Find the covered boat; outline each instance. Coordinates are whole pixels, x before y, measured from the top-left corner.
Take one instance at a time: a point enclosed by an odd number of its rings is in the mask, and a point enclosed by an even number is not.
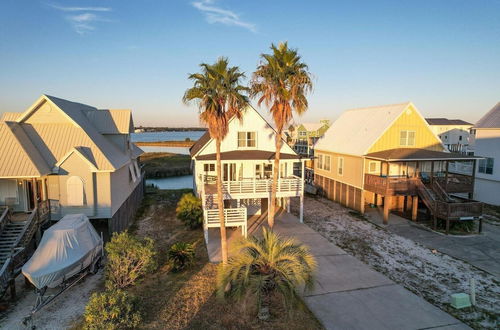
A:
[[[98,234],[86,216],[82,214],[71,214],[65,216],[54,225],[45,231],[38,247],[33,255],[27,263],[23,266],[22,271],[24,275],[36,288],[41,289],[45,287],[55,287],[66,280],[91,266],[99,259],[102,253],[102,239]]]

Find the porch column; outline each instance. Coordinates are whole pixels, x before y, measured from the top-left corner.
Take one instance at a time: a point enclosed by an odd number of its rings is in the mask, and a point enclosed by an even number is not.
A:
[[[32,179],[33,191],[33,195],[34,207],[37,208],[38,206],[38,201],[37,197],[38,193],[37,181],[36,179]]]
[[[434,161],[431,161],[431,171],[430,182],[433,183],[434,179]]]
[[[290,207],[291,202],[291,198],[289,196],[287,199],[287,212],[290,213],[290,209],[291,205]]]
[[[468,193],[468,197],[469,199],[473,199],[475,197],[473,196],[474,194],[475,176],[476,172],[476,164],[477,160],[475,158],[473,161],[472,178],[472,185],[471,192]]]
[[[385,195],[387,196],[384,196],[384,200],[383,215],[383,223],[387,225],[388,223],[389,214],[390,210],[390,205],[392,202],[392,198],[393,197]]]
[[[300,194],[300,216],[299,218],[301,223],[303,223],[304,203],[304,186],[305,168],[305,164],[304,160],[301,160],[301,165],[302,169],[301,174],[301,186],[302,188]]]
[[[412,215],[411,219],[416,222],[417,221],[418,207],[418,196],[413,196],[412,199]]]
[[[446,166],[445,180],[445,184],[443,188],[447,192],[448,179],[449,165],[449,161],[447,161],[445,162]]]

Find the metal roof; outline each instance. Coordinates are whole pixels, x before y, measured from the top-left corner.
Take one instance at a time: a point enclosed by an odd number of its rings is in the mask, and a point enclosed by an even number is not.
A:
[[[427,160],[467,160],[480,159],[483,157],[477,157],[471,156],[448,152],[443,152],[424,149],[414,148],[396,148],[367,154],[364,156],[367,158],[390,161],[404,161]]]
[[[122,167],[130,162],[131,158],[136,158],[142,153],[142,149],[132,147],[130,151],[123,151],[102,134],[129,134],[134,127],[130,110],[102,110],[83,104],[69,101],[51,96],[42,95],[28,110],[21,114],[5,113],[2,118],[7,127],[15,127],[18,134],[18,145],[16,150],[9,146],[8,132],[3,129],[0,144],[3,151],[0,172],[0,177],[11,176],[30,176],[39,173],[46,172],[46,168],[50,169],[71,151],[76,149],[79,153],[99,170],[115,170]],[[26,122],[43,102],[50,102],[65,115],[68,121],[64,123],[50,123]],[[32,169],[26,159],[36,158],[35,166],[37,170]],[[12,165],[17,163],[28,164],[27,167]]]
[[[0,177],[37,177],[45,175],[52,171],[38,151],[33,145],[21,126],[13,122],[0,122],[0,154],[2,157],[2,161],[0,161]]]
[[[221,152],[221,160],[274,160],[275,152],[266,151],[258,150],[235,150],[237,151]],[[212,160],[216,160],[216,153],[210,154],[202,155],[195,157],[196,160],[201,161]],[[281,159],[300,159],[299,155],[293,154],[280,153]]]
[[[425,118],[425,119],[429,125],[455,125],[453,126],[460,125],[474,125],[470,123],[460,119],[456,119],[438,118]]]
[[[498,102],[495,106],[478,121],[474,127],[475,128],[500,128],[500,102]]]
[[[320,150],[331,151],[339,153],[361,156],[367,153],[369,149],[373,144],[411,104],[411,102],[397,104],[347,110],[332,124],[323,137],[319,139],[315,146],[315,150]]]

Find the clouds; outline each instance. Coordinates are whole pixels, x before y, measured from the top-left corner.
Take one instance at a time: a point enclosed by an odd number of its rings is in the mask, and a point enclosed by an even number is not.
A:
[[[96,28],[96,23],[101,22],[110,22],[112,21],[101,16],[101,13],[108,12],[112,11],[112,8],[106,7],[83,7],[73,6],[69,7],[52,4],[49,4],[49,6],[61,12],[66,13],[62,16],[70,23],[72,27],[77,33],[82,35],[95,30]]]
[[[248,22],[242,20],[239,15],[234,12],[230,10],[224,9],[213,5],[215,0],[200,0],[192,3],[192,6],[204,13],[206,21],[211,24],[214,24],[218,23],[230,26],[236,26],[244,28],[256,34],[257,30],[255,24]]]

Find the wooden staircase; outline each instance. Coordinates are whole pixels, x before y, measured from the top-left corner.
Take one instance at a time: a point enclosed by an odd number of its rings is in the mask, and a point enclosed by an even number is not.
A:
[[[0,298],[4,295],[10,285],[11,287],[11,295],[15,295],[13,281],[20,272],[23,265],[29,257],[27,247],[40,229],[42,224],[48,221],[49,215],[48,207],[44,204],[30,212],[24,221],[14,221],[10,215],[10,211],[7,207],[0,215]]]
[[[449,233],[449,225],[450,221],[470,220],[480,220],[479,232],[481,230],[481,222],[483,210],[483,203],[463,198],[459,198],[449,195],[436,180],[431,183],[426,185],[419,179],[415,183],[418,195],[433,217],[433,227],[436,228],[438,218],[446,221],[446,233]]]

